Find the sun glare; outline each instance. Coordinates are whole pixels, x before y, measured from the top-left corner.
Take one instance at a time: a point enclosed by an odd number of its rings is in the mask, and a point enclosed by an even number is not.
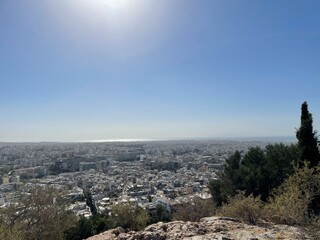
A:
[[[112,8],[120,8],[125,6],[128,1],[129,0],[105,0],[108,6],[110,6]]]

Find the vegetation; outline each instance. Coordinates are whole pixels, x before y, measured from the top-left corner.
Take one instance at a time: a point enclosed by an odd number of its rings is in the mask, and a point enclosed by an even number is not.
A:
[[[265,207],[266,213],[266,218],[273,222],[285,224],[294,225],[307,226],[313,220],[314,214],[313,212],[310,212],[313,199],[320,194],[320,168],[318,167],[309,168],[307,164],[302,168],[297,170],[295,174],[289,177],[283,184],[273,191],[273,193]]]
[[[85,193],[86,203],[88,207],[89,205],[90,211],[93,215],[97,215],[98,213],[98,211],[94,200],[90,191]]]
[[[52,188],[37,187],[27,194],[22,197],[19,203],[0,210],[0,239],[13,240],[41,240],[39,239],[54,240],[81,240],[109,229],[108,215],[96,214],[88,218],[82,217],[78,218],[71,212],[65,209],[69,202],[64,200],[62,191]]]
[[[255,198],[252,194],[246,197],[244,192],[238,192],[235,196],[231,198],[230,196],[228,199],[228,204],[225,204],[219,209],[218,214],[223,216],[235,218],[239,218],[241,221],[252,224],[257,224],[260,219],[262,215],[263,211],[263,204],[259,196]]]
[[[254,224],[258,223],[260,219],[271,221],[275,223],[302,226],[308,231],[309,236],[313,239],[319,239],[320,233],[320,158],[317,134],[313,129],[312,122],[312,116],[309,112],[307,103],[303,102],[301,109],[301,125],[296,134],[298,140],[298,144],[288,146],[281,144],[268,145],[264,150],[260,148],[251,148],[245,155],[237,151],[226,161],[226,165],[223,171],[219,174],[217,179],[211,181],[209,187],[216,205],[221,207],[217,212],[224,216],[234,217],[248,223]]]
[[[117,227],[119,226],[125,228],[123,229],[131,230],[135,231],[140,230],[147,226],[147,224],[149,220],[149,215],[147,211],[136,205],[132,204],[118,204],[120,205],[115,205],[112,209],[112,213],[109,219],[110,225],[113,227]]]
[[[267,202],[262,202],[259,196],[255,197],[252,195],[246,196],[245,192],[239,192],[233,197],[229,197],[227,203],[222,206],[218,211],[219,215],[230,217],[237,218],[246,223],[255,224],[259,223],[261,219],[269,221],[278,224],[284,224],[307,227],[312,232],[320,232],[319,216],[316,216],[315,213],[310,211],[313,199],[320,194],[320,167],[309,168],[307,164],[303,168],[297,169],[295,173],[286,180],[277,188],[272,191],[272,193]]]
[[[0,239],[9,240],[23,240],[22,236],[22,232],[17,229],[18,228],[12,227],[8,227],[4,225],[0,225]]]
[[[23,239],[34,240],[46,239],[47,240],[55,240],[64,239],[64,232],[75,224],[76,220],[74,215],[65,209],[66,203],[61,197],[62,193],[52,188],[43,188],[39,187],[32,190],[31,193],[22,197],[19,203],[1,211],[1,220],[2,226],[8,228],[11,233]]]
[[[69,229],[65,232],[65,239],[68,240],[81,240],[100,233],[109,229],[108,220],[108,215],[98,214],[90,217],[91,218],[80,217],[75,226]]]
[[[318,166],[320,161],[320,155],[318,145],[318,139],[316,135],[316,133],[313,129],[313,122],[312,115],[313,114],[309,113],[308,106],[307,102],[304,102],[301,107],[301,124],[299,129],[297,130],[296,134],[300,151],[300,157],[299,166],[302,167],[305,160],[306,161],[310,164],[310,167]]]
[[[211,199],[207,200],[203,200],[198,198],[191,201],[192,202],[184,203],[179,206],[173,214],[173,220],[190,221],[199,221],[201,218],[211,216],[214,214],[215,210]]]
[[[269,196],[272,189],[278,186],[290,175],[294,172],[294,167],[293,163],[294,159],[298,157],[298,149],[296,145],[287,146],[283,144],[275,144],[271,145],[268,145],[265,150],[258,147],[250,148],[248,152],[242,156],[240,152],[236,151],[232,156],[227,159],[225,167],[216,180],[212,180],[209,185],[210,191],[217,206],[220,206],[227,201],[228,196],[235,196],[238,190],[244,191],[246,196],[253,194],[253,196],[261,196],[262,201],[266,201]]]
[[[172,217],[170,213],[166,210],[166,208],[159,204],[156,207],[156,212],[152,214],[150,211],[150,216],[148,224],[151,224],[159,222],[167,222],[171,221]]]

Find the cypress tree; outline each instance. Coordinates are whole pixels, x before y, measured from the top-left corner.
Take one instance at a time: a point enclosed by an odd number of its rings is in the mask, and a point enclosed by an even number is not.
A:
[[[320,155],[318,145],[318,140],[316,134],[316,133],[313,129],[313,122],[312,115],[313,114],[309,113],[308,106],[307,102],[304,102],[301,107],[301,123],[300,128],[296,131],[296,136],[298,140],[298,145],[300,149],[300,160],[298,164],[300,168],[301,167],[303,166],[303,162],[306,161],[310,164],[310,167],[318,166],[320,161]]]

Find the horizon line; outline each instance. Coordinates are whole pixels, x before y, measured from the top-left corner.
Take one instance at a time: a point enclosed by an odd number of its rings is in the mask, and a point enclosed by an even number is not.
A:
[[[287,142],[291,142],[296,141],[296,137],[293,135],[289,135],[287,136],[244,136],[222,137],[195,137],[173,138],[130,138],[108,139],[85,140],[56,141],[52,140],[46,141],[47,140],[35,141],[0,141],[0,144],[7,143],[64,143],[113,143],[146,142],[154,142],[177,141],[216,141],[220,140],[239,141],[279,141],[279,140]]]

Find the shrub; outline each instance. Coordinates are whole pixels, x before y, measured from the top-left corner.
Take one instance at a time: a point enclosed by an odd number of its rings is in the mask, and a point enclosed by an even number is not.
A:
[[[75,215],[71,212],[66,210],[66,206],[67,202],[64,201],[62,197],[63,193],[54,188],[46,187],[36,187],[28,194],[23,195],[18,203],[7,208],[1,209],[0,218],[1,223],[5,226],[18,229],[21,233],[24,239],[33,240],[43,239],[50,240],[60,240],[64,239],[64,232],[75,225],[76,221]]]
[[[149,212],[150,216],[148,224],[151,224],[159,222],[167,222],[171,221],[172,216],[171,215],[166,209],[166,208],[159,204],[156,207],[155,211],[152,213],[151,211]]]
[[[306,234],[311,238],[309,239],[316,240],[320,240],[320,218],[318,217],[314,219],[306,228]]]
[[[81,216],[77,221],[75,226],[69,229],[65,232],[65,240],[81,240],[100,233],[107,230],[108,228],[108,215],[100,214],[96,214],[98,215],[93,215],[88,218]]]
[[[109,219],[110,226],[115,227],[122,227],[125,229],[134,230],[132,231],[142,230],[147,224],[149,220],[149,216],[148,212],[144,209],[136,205],[132,204],[120,204],[113,207],[112,208],[111,215]]]
[[[262,215],[263,204],[259,196],[255,198],[252,194],[248,196],[245,196],[245,194],[242,190],[241,192],[237,192],[239,193],[233,197],[229,197],[228,199],[228,203],[223,205],[217,214],[227,217],[237,218],[243,222],[251,224],[257,224]]]
[[[297,170],[295,174],[291,176],[279,187],[273,192],[272,196],[269,201],[265,208],[266,218],[271,221],[275,223],[305,226],[311,223],[314,214],[311,207],[315,204],[314,200],[319,196],[320,192],[320,168],[308,168],[308,165],[302,168]]]
[[[178,207],[177,208],[173,214],[173,219],[175,220],[188,221],[198,221],[202,218],[204,217],[208,217],[213,215],[215,211],[215,208],[213,204],[212,199],[204,200],[197,198],[190,202],[186,203],[184,203]]]
[[[9,227],[2,225],[0,225],[0,239],[9,240],[22,240],[22,234],[19,230],[14,227]]]

